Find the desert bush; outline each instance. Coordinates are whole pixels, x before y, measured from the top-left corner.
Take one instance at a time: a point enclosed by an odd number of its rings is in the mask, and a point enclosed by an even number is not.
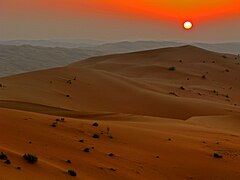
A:
[[[7,160],[8,158],[6,154],[2,152],[0,154],[0,160]]]
[[[25,154],[24,153],[23,158],[30,163],[34,164],[35,163],[38,161],[38,157],[34,155],[30,154]]]
[[[52,127],[56,127],[57,126],[57,122],[55,122],[51,124]]]
[[[213,156],[215,158],[223,158],[223,156],[217,153],[214,153]]]
[[[97,127],[100,125],[96,122],[91,125]]]
[[[73,177],[77,176],[77,173],[73,170],[68,170],[68,174],[71,176],[75,176]]]
[[[86,152],[90,152],[90,148],[86,148],[82,151]]]
[[[202,77],[202,79],[206,79],[206,75],[202,75],[201,79]]]
[[[93,136],[91,137],[95,138],[99,138],[99,135],[97,134],[93,134]]]
[[[73,162],[70,160],[66,160],[66,163],[70,163],[69,164]]]
[[[181,90],[185,90],[185,89],[182,85],[180,88]]]
[[[175,71],[177,69],[174,67],[169,67],[168,70],[171,71]]]
[[[11,164],[11,161],[8,159],[3,163],[7,164]]]
[[[113,157],[115,155],[113,153],[109,153],[108,156]]]

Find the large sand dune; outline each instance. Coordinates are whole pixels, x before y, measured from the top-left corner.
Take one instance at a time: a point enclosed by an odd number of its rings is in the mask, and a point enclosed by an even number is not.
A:
[[[0,115],[0,127],[3,134],[0,138],[0,151],[6,152],[12,161],[11,165],[2,164],[0,169],[1,177],[9,179],[30,179],[34,177],[48,179],[65,179],[69,177],[66,173],[66,169],[73,169],[77,171],[79,179],[222,179],[240,179],[240,148],[239,143],[240,115],[240,78],[239,73],[240,69],[239,60],[236,56],[219,54],[191,46],[161,49],[132,53],[97,57],[78,62],[65,67],[27,73],[8,77],[0,78]],[[39,163],[30,166],[22,159],[21,154],[30,152],[39,156]],[[58,122],[55,128],[50,126],[58,116],[65,117],[65,122]],[[88,153],[82,152],[85,147],[95,147]],[[214,158],[213,153],[222,154],[223,158]],[[92,138],[93,133],[98,133],[101,138],[97,139]],[[94,121],[99,123],[99,127],[91,126]],[[73,160],[71,164],[66,163],[67,158]],[[114,157],[109,157],[107,153],[115,153]],[[23,170],[16,170],[17,166],[21,166]],[[81,139],[85,139],[84,143],[77,142]],[[110,132],[106,131],[110,127]]]

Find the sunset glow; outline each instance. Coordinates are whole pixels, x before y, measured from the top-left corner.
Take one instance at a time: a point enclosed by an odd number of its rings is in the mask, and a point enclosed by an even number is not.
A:
[[[115,33],[122,37],[131,32],[131,37],[136,36],[140,36],[144,34],[150,38],[155,37],[165,32],[169,35],[169,29],[177,32],[172,33],[179,37],[183,37],[181,33],[182,28],[190,30],[194,27],[194,31],[190,32],[200,33],[197,31],[207,31],[206,29],[212,28],[212,32],[219,28],[216,26],[223,26],[222,22],[229,24],[223,28],[223,32],[226,27],[239,26],[240,12],[240,1],[238,0],[188,0],[174,0],[170,1],[164,0],[88,0],[1,0],[0,5],[0,24],[2,29],[6,33],[3,37],[9,36],[17,38],[21,31],[25,33],[25,26],[30,27],[29,32],[34,36],[43,34],[47,31],[49,36],[77,36],[77,34],[84,36],[93,35],[97,37],[109,38],[114,33],[104,33],[115,30]],[[184,26],[184,22],[190,19],[192,26]],[[141,34],[135,33],[135,29],[142,29]],[[11,30],[18,29],[14,32],[10,32],[7,27],[11,27]],[[122,27],[127,27],[128,31],[123,29]],[[48,26],[48,31],[43,26]],[[55,34],[56,28],[59,33]],[[237,31],[236,28],[231,31]],[[228,36],[232,36],[231,32]],[[214,36],[208,36],[211,38]],[[146,27],[151,26],[151,28]]]

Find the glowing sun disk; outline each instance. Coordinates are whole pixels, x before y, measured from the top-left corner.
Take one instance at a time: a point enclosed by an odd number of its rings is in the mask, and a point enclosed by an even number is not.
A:
[[[190,30],[193,26],[193,25],[190,21],[186,21],[185,23],[184,21],[184,27],[186,30]]]

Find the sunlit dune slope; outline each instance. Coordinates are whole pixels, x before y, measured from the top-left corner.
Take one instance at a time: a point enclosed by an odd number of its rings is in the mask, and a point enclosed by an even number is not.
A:
[[[206,127],[206,124],[200,125],[196,125],[199,120],[182,121],[171,119],[157,118],[142,116],[122,116],[126,121],[97,121],[98,127],[91,126],[96,121],[77,119],[65,118],[64,122],[55,120],[59,117],[14,110],[0,109],[0,129],[2,136],[0,136],[0,152],[4,152],[12,163],[9,165],[0,160],[0,177],[3,179],[30,179],[69,179],[70,177],[67,173],[68,168],[74,170],[77,174],[76,179],[224,179],[226,176],[230,179],[239,179],[240,175],[239,166],[240,145],[239,136],[239,132],[233,130],[226,132],[214,127]],[[35,164],[31,164],[24,160],[22,156],[25,153],[30,153],[38,157],[38,162]],[[222,159],[213,158],[213,153],[217,153],[223,155]],[[99,134],[99,138],[95,139],[91,136],[96,133]],[[228,121],[229,117],[221,117],[222,121]],[[90,152],[84,152],[84,148],[90,148]],[[50,126],[57,121],[56,127]],[[236,123],[234,127],[239,127],[240,123]],[[71,160],[71,163],[67,163],[66,160]],[[83,139],[83,143],[78,141]],[[109,156],[110,152],[114,155]],[[20,171],[17,167],[21,167]]]
[[[222,115],[237,112],[239,111],[240,99],[238,93],[240,89],[238,72],[240,71],[239,60],[234,55],[225,55],[208,51],[191,46],[184,46],[182,47],[161,49],[132,53],[99,57],[89,59],[70,65],[66,67],[34,72],[12,76],[0,79],[0,83],[4,86],[0,90],[0,99],[14,101],[8,107],[14,107],[16,102],[26,102],[56,107],[75,111],[102,112],[111,112],[175,118],[186,119],[193,116],[212,115]]]

